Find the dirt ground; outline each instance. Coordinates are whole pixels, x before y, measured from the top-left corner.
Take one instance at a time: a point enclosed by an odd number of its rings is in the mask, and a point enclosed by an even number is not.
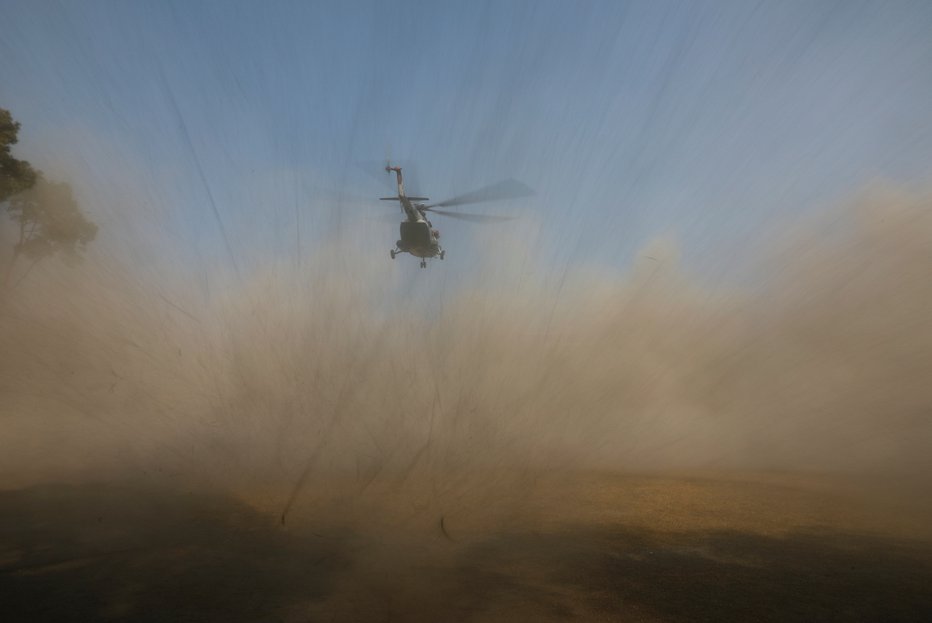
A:
[[[282,523],[278,494],[238,496],[135,484],[61,484],[0,491],[0,619],[7,621],[583,621],[932,621],[932,524],[927,492],[896,481],[870,483],[780,474],[627,475],[583,473],[487,480],[497,484],[419,501],[388,486],[310,486],[310,493]]]

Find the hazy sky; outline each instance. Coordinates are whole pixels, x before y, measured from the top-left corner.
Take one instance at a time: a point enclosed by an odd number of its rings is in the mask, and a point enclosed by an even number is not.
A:
[[[199,253],[222,252],[221,227],[234,249],[259,240],[264,251],[292,255],[347,221],[334,202],[321,202],[322,187],[356,197],[380,193],[355,163],[392,155],[418,164],[419,191],[437,199],[512,176],[538,190],[532,202],[489,206],[489,212],[531,207],[540,216],[542,240],[557,265],[580,261],[624,266],[639,247],[657,235],[676,234],[688,260],[712,268],[758,236],[764,224],[817,209],[878,179],[915,183],[929,180],[932,146],[932,2],[912,2],[516,2],[197,2],[60,2],[3,0],[0,4],[0,103],[23,123],[19,153],[46,167],[68,162],[83,178],[73,181],[85,200],[110,194],[117,163],[133,171],[131,186],[120,191],[171,216]],[[438,219],[449,254],[445,269],[463,269],[482,231],[476,226]],[[382,262],[397,236],[396,226],[367,223],[357,252]],[[391,210],[376,204],[373,215]]]

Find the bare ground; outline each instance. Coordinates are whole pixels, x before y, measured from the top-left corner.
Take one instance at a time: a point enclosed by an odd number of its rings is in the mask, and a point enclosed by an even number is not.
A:
[[[419,505],[383,486],[337,499],[312,486],[308,501],[282,524],[272,495],[241,497],[150,486],[119,484],[48,485],[0,492],[0,618],[4,621],[566,621],[932,621],[932,533],[926,491],[884,482],[852,485],[833,479],[769,474],[713,474],[681,476],[626,476],[588,473],[520,479],[524,486],[488,499],[462,494],[441,504]],[[318,512],[323,499],[338,500],[345,512]]]

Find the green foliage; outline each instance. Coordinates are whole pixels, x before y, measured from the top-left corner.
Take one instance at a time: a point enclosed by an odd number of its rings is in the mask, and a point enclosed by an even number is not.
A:
[[[33,186],[37,180],[38,174],[28,162],[13,158],[11,151],[11,146],[17,143],[20,124],[14,121],[10,112],[4,109],[0,109],[0,203],[8,199],[8,198]]]

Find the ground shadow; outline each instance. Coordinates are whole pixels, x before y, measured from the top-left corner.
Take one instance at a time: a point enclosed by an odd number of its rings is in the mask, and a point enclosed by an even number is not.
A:
[[[81,485],[77,486],[46,486],[0,493],[0,621],[82,621],[113,620],[154,621],[247,621],[272,620],[291,603],[311,600],[325,593],[332,575],[347,565],[341,546],[334,541],[297,538],[276,527],[274,521],[229,498],[220,495],[188,494],[147,487]]]
[[[460,586],[470,587],[460,599],[464,619],[476,619],[508,602],[537,603],[536,616],[557,620],[599,615],[613,620],[710,621],[932,621],[932,548],[929,544],[874,536],[817,531],[798,532],[780,537],[729,531],[672,533],[631,528],[573,529],[550,535],[502,535],[470,548],[459,563]],[[469,595],[487,596],[479,610]]]

